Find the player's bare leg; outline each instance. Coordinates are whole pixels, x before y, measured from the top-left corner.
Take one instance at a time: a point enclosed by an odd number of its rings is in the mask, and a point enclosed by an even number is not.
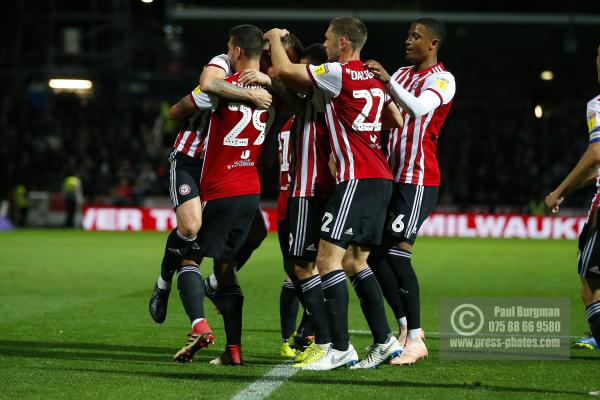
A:
[[[161,272],[155,284],[149,304],[149,312],[154,321],[161,324],[166,318],[167,308],[173,275],[176,269],[180,267],[183,259],[192,245],[200,228],[202,220],[202,208],[199,196],[186,201],[178,206],[175,211],[177,222],[177,226],[169,235],[166,242],[165,250],[161,266]]]

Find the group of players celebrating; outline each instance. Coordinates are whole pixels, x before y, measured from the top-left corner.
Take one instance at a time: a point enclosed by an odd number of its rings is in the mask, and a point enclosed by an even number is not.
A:
[[[286,278],[281,291],[282,355],[296,358],[294,366],[307,370],[328,370],[344,366],[352,368],[373,368],[385,362],[398,365],[412,364],[428,356],[420,321],[419,284],[411,262],[413,244],[420,226],[437,202],[439,175],[436,153],[438,135],[452,104],[455,88],[454,78],[436,58],[446,34],[442,22],[427,18],[414,21],[405,40],[407,65],[391,75],[376,60],[361,61],[360,53],[368,37],[365,25],[354,17],[333,18],[325,34],[325,42],[304,48],[296,37],[283,29],[273,29],[265,33],[253,25],[239,25],[230,30],[227,55],[214,56],[202,73],[199,86],[170,109],[170,118],[188,122],[177,138],[170,156],[170,193],[177,217],[177,227],[169,234],[159,276],[150,300],[150,315],[159,324],[165,320],[172,279],[176,273],[179,295],[192,326],[187,343],[173,358],[179,362],[191,362],[196,352],[214,342],[214,336],[205,318],[203,303],[206,296],[213,301],[223,316],[227,344],[224,352],[212,364],[241,365],[242,312],[244,296],[235,275],[266,236],[265,224],[259,209],[261,157],[270,157],[261,148],[271,135],[278,134],[280,169],[280,194],[278,202],[279,238]],[[373,344],[361,361],[349,340],[348,319],[349,294],[345,276],[350,279],[373,337]],[[203,280],[198,267],[204,257],[214,258],[214,274]],[[398,336],[393,334],[385,314],[384,297],[392,309],[399,326]],[[298,300],[305,310],[300,327],[294,332]]]

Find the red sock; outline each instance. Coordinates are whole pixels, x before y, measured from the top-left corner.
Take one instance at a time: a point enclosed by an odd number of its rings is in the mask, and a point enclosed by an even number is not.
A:
[[[242,364],[241,346],[239,345],[227,345],[227,350],[232,362],[236,364]]]
[[[206,321],[206,319],[202,319],[202,320],[198,322],[193,326],[192,331],[193,333],[202,334],[210,332],[212,332]]]

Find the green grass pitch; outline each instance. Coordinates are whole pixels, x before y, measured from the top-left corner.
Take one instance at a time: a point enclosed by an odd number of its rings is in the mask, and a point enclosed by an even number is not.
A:
[[[176,291],[172,291],[166,323],[159,325],[152,323],[147,310],[148,299],[159,269],[166,233],[91,233],[57,230],[27,231],[0,233],[0,398],[15,399],[39,398],[166,399],[230,399],[283,360],[278,355],[280,340],[278,314],[278,295],[283,276],[276,236],[271,234],[239,274],[245,297],[243,346],[246,366],[239,368],[211,366],[207,362],[221,353],[224,337],[221,319],[207,301],[207,317],[218,337],[215,345],[198,353],[193,364],[177,365],[171,361],[172,354],[184,343],[189,327]],[[439,361],[437,337],[428,337],[430,358],[413,366],[403,368],[383,366],[376,370],[352,371],[346,369],[320,373],[298,372],[270,395],[274,399],[427,399],[480,399],[484,398],[547,399],[586,398],[590,391],[600,390],[600,352],[576,350],[569,361]],[[438,332],[438,299],[449,296],[562,296],[570,298],[572,335],[580,335],[587,329],[576,270],[576,243],[566,241],[481,240],[422,238],[415,245],[414,264],[421,282],[423,327],[427,331]],[[354,330],[367,330],[351,286],[350,327]],[[351,338],[361,357],[370,341],[370,335],[354,334]],[[210,263],[205,263],[203,274],[211,272]]]

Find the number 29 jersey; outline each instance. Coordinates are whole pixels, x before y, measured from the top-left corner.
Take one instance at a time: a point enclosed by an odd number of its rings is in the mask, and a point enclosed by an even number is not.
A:
[[[221,198],[260,193],[260,182],[257,164],[265,137],[265,133],[272,122],[274,116],[273,112],[265,110],[258,110],[255,105],[244,102],[238,102],[222,98],[214,99],[197,89],[190,94],[195,106],[201,109],[213,109],[209,124],[208,132],[205,144],[205,159],[200,181],[200,187],[203,200],[211,200]],[[244,87],[239,81],[239,72],[224,80],[236,86]]]
[[[381,148],[381,115],[384,105],[392,101],[383,84],[373,76],[372,72],[365,68],[361,60],[352,60],[341,64],[337,62],[323,64],[318,66],[307,65],[308,73],[315,86],[325,94],[325,116],[330,136],[330,142],[336,165],[336,179],[338,183],[352,179],[358,179],[379,178],[391,180],[392,175]]]

